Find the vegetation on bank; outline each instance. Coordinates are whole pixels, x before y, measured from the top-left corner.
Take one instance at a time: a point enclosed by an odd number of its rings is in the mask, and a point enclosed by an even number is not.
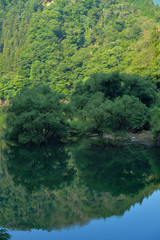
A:
[[[22,144],[31,142],[33,143],[40,144],[47,141],[52,139],[57,142],[62,139],[66,136],[67,126],[67,121],[66,116],[64,112],[64,104],[61,100],[62,96],[59,94],[51,91],[51,89],[47,86],[34,87],[36,88],[26,89],[22,90],[11,102],[10,106],[8,108],[6,116],[6,138],[10,140],[18,142]]]
[[[2,102],[9,98],[10,104],[7,111],[6,117],[2,122],[6,124],[5,135],[8,140],[15,140],[21,144],[32,143],[40,144],[44,142],[51,141],[57,142],[88,135],[97,134],[101,137],[105,132],[116,136],[123,132],[137,132],[152,129],[156,142],[159,142],[160,129],[159,124],[159,98],[158,93],[160,78],[159,64],[160,52],[160,7],[154,5],[153,0],[112,0],[108,1],[98,0],[79,0],[75,1],[67,0],[58,0],[46,2],[31,0],[8,1],[0,0],[0,98]],[[4,114],[0,112],[0,121]],[[61,93],[65,94],[64,98]]]
[[[72,94],[69,102],[65,100],[63,95],[52,91],[48,86],[42,85],[30,88],[24,88],[12,99],[6,112],[5,129],[5,136],[7,140],[16,142],[20,144],[25,144],[29,143],[37,144],[46,143],[50,141],[55,143],[60,142],[65,142],[85,136],[91,136],[96,133],[99,137],[103,137],[104,133],[108,133],[117,136],[120,134],[129,132],[136,133],[145,130],[152,130],[157,144],[159,143],[160,133],[158,121],[159,117],[159,92],[155,85],[149,79],[140,77],[135,75],[120,74],[118,71],[110,74],[103,73],[94,75],[85,82],[79,82]]]

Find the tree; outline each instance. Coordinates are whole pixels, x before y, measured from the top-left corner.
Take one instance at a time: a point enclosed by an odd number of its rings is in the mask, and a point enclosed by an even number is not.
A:
[[[6,118],[6,136],[8,140],[13,140],[21,144],[32,143],[40,144],[48,141],[52,139],[56,142],[61,140],[66,134],[67,125],[66,122],[66,116],[64,112],[64,103],[60,101],[61,99],[61,95],[57,93],[53,93],[48,86],[38,86],[40,87],[35,87],[31,89],[24,89],[11,101],[7,111]]]
[[[103,92],[105,97],[110,99],[112,100],[116,98],[117,97],[122,95],[122,91],[121,80],[122,82],[121,75],[118,73],[120,72],[115,72],[108,74],[104,73],[100,73],[94,74],[87,80],[85,84],[88,91],[92,92],[90,93]]]
[[[144,104],[137,98],[133,96],[124,95],[123,97],[119,97],[115,99],[112,109],[112,123],[111,128],[115,129],[116,130],[123,130],[121,129],[128,130],[139,130],[141,129],[148,123],[149,119],[149,114],[148,109],[145,104]]]
[[[155,106],[151,111],[151,123],[150,121],[151,128],[155,141],[157,145],[160,143],[160,108],[159,106]]]
[[[76,121],[77,125],[77,130],[75,130],[76,124],[71,124],[75,132],[79,132],[81,127],[81,133],[96,133],[100,136],[102,136],[104,132],[111,131],[115,133],[119,131],[125,130],[132,130],[137,131],[142,129],[148,124],[149,120],[148,108],[145,104],[150,105],[154,100],[156,91],[153,84],[146,80],[144,81],[146,84],[143,90],[142,84],[137,81],[141,80],[136,75],[135,77],[131,76],[131,79],[127,78],[126,79],[126,75],[121,75],[117,72],[110,74],[96,74],[92,76],[89,80],[84,83],[80,82],[76,87],[72,95],[71,100],[71,104],[73,112],[73,116],[78,117],[81,121]],[[123,95],[126,91],[129,95]],[[151,88],[147,90],[147,86]],[[138,94],[139,98],[135,96]]]
[[[103,93],[99,92],[98,92],[91,97],[85,107],[81,110],[81,114],[83,117],[84,126],[82,131],[85,131],[89,133],[96,133],[100,136],[104,135],[103,134],[107,129],[111,121],[110,106],[112,105],[112,101],[108,100],[106,102]]]
[[[114,72],[110,74],[102,73],[93,74],[85,83],[81,82],[77,82],[75,89],[72,94],[71,99],[71,103],[74,108],[74,111],[77,112],[85,107],[89,101],[92,102],[92,101],[96,95],[97,94],[101,94],[101,98],[103,94],[103,98],[113,100],[117,97],[122,95],[122,86],[121,82],[122,82],[121,76],[118,72]],[[91,100],[89,99],[92,98]]]
[[[156,98],[156,92],[157,90],[155,84],[153,84],[150,80],[143,77],[141,77],[137,75],[122,75],[123,83],[124,86],[123,87],[124,91],[123,89],[124,94],[128,95],[132,95],[140,99],[142,103],[146,104],[147,106],[151,106],[154,102]]]
[[[11,237],[11,235],[7,233],[7,230],[5,229],[0,229],[0,240],[9,240]]]

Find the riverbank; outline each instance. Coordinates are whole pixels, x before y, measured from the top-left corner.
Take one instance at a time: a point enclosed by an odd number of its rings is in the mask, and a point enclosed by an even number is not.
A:
[[[126,134],[122,136],[118,136],[116,137],[110,134],[105,133],[104,135],[103,133],[103,139],[109,141],[107,142],[116,145],[127,145],[137,143],[135,144],[140,144],[151,147],[156,145],[155,144],[154,138],[151,132],[149,131],[145,131],[147,132],[135,133],[126,133]],[[96,135],[92,135],[91,139],[96,140],[98,136]]]

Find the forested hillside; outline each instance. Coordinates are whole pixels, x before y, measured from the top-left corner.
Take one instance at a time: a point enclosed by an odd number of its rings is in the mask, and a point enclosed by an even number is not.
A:
[[[66,97],[70,94],[76,84],[79,80],[86,81],[92,74],[101,72],[108,73],[117,71],[145,76],[149,76],[153,82],[159,83],[160,81],[160,7],[154,5],[153,0],[65,0],[43,1],[41,0],[0,0],[0,97],[3,99],[11,98],[24,86],[30,86],[39,85],[40,83],[47,84],[54,90],[65,93]]]

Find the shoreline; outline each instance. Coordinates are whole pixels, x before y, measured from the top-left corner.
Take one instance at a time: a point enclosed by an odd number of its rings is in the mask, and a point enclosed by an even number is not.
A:
[[[154,138],[151,132],[149,130],[148,132],[136,133],[128,133],[124,136],[119,136],[115,137],[111,134],[104,133],[102,138],[106,140],[108,140],[109,143],[116,145],[122,145],[137,144],[146,145],[144,146],[152,147],[156,146],[155,143]],[[97,135],[92,135],[90,138],[90,139],[95,140],[99,139]]]

